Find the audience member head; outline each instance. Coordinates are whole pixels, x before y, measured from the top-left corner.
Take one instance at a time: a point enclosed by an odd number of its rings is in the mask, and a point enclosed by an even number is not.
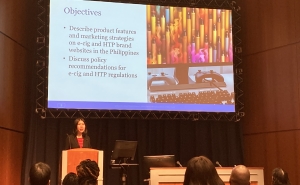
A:
[[[88,160],[81,161],[79,165],[76,168],[77,173],[78,177],[78,184],[81,185],[96,185],[100,170],[97,163],[94,161],[89,160],[91,159],[86,159]]]
[[[86,126],[85,121],[83,118],[79,117],[80,118],[76,118],[74,121],[73,133],[75,136],[80,135],[82,135],[84,138],[87,134],[87,130]]]
[[[275,168],[274,170],[273,168],[272,177],[272,185],[290,185],[289,176],[288,178],[288,173],[281,168]]]
[[[39,162],[31,166],[29,174],[29,181],[31,185],[46,185],[50,184],[51,169],[50,169],[49,165],[46,164],[42,162]]]
[[[184,183],[184,185],[224,185],[224,183],[219,176],[214,165],[208,158],[203,156],[198,156],[200,157],[195,157],[189,160],[187,166],[185,174]]]
[[[250,183],[250,173],[247,167],[243,165],[238,165],[234,167],[231,173],[231,175],[229,181],[231,185],[249,185]]]
[[[78,178],[76,174],[72,172],[71,172],[67,174],[64,178],[62,182],[62,185],[78,185]]]

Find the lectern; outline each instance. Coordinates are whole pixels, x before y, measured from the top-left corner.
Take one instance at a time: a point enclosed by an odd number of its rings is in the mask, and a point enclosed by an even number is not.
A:
[[[76,166],[82,161],[88,159],[95,161],[96,161],[99,167],[100,171],[98,179],[98,185],[102,185],[103,183],[103,151],[93,149],[83,148],[77,148],[79,149],[74,149],[66,150],[62,151],[61,173],[61,182],[65,176],[66,175],[70,172],[72,172],[76,173]]]
[[[182,185],[184,181],[184,177],[186,169],[185,167],[165,168],[161,167],[163,168],[150,168],[150,185]],[[263,168],[261,167],[248,167],[248,168],[250,172],[250,177],[251,185],[264,185],[264,177]],[[225,185],[229,185],[229,180],[231,172],[233,167],[217,167],[216,169],[218,174],[225,184]]]

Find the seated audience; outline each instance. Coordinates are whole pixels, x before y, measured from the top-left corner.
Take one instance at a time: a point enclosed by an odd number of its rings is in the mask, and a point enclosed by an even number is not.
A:
[[[214,165],[209,159],[204,156],[198,156],[200,157],[195,157],[189,160],[186,169],[184,180],[184,185],[224,185],[224,183],[219,176]]]
[[[281,168],[275,168],[272,173],[272,185],[291,185],[290,181],[289,180],[288,173]]]
[[[78,185],[78,177],[75,173],[71,172],[67,174],[64,178],[62,182],[62,185]]]
[[[231,175],[229,181],[230,185],[250,185],[250,173],[246,166],[242,165],[238,165],[234,167],[231,173]]]
[[[99,174],[100,170],[97,163],[94,161],[89,160],[91,159],[86,159],[88,160],[81,161],[79,165],[76,168],[77,173],[78,177],[78,184],[81,185],[97,185],[97,181]]]
[[[39,162],[31,166],[29,174],[29,181],[31,185],[50,185],[51,167],[50,169],[49,165],[42,162]]]

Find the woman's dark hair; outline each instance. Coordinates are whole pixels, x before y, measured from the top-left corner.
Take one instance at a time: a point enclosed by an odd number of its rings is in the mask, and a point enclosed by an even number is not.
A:
[[[64,178],[62,182],[62,185],[78,185],[78,178],[76,174],[76,173],[71,172],[67,174]]]
[[[79,117],[75,119],[74,122],[73,133],[76,137],[77,133],[77,126],[79,122],[79,121],[83,121],[85,125],[85,129],[82,136],[85,137],[87,134],[87,128],[85,120],[81,117]]]
[[[184,183],[184,185],[224,185],[224,183],[219,176],[214,165],[207,157],[203,156],[198,156],[200,157],[195,157],[189,160],[187,166],[185,174]]]
[[[272,185],[291,185],[291,184],[289,180],[288,173],[286,172],[281,168],[275,168],[274,170],[273,168],[272,177]]]
[[[100,170],[97,163],[94,161],[89,160],[91,159],[86,159],[88,160],[81,161],[79,165],[76,168],[77,173],[78,177],[78,181],[79,185],[95,185],[97,184],[97,180],[100,172]]]

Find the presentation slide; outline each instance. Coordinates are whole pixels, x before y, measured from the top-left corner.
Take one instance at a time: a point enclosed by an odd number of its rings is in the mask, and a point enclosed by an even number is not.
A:
[[[234,91],[232,42],[231,11],[218,9],[175,7],[94,1],[50,0],[49,31],[48,99],[48,108],[61,109],[117,110],[189,111],[198,112],[235,112]]]

